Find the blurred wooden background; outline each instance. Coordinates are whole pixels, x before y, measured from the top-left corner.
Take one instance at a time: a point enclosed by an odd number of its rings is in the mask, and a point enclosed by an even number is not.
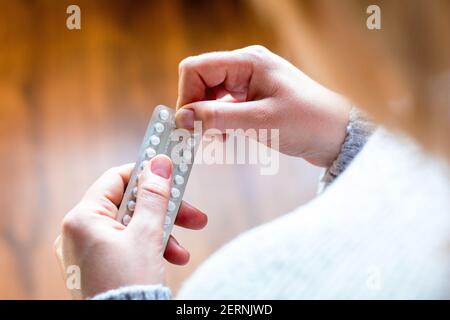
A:
[[[111,166],[134,161],[149,115],[156,104],[174,105],[176,99],[178,62],[185,57],[207,51],[232,49],[252,44],[262,44],[280,53],[275,37],[266,23],[258,18],[246,2],[233,0],[221,1],[126,1],[93,0],[75,1],[81,8],[82,29],[70,31],[66,27],[66,7],[75,2],[62,0],[24,0],[20,1],[0,0],[0,252],[0,298],[23,298],[27,299],[68,298],[53,252],[53,242],[57,235],[62,217],[79,199],[89,185],[104,171]],[[177,235],[192,254],[190,263],[183,267],[168,266],[168,284],[176,291],[182,282],[210,253],[241,232],[291,210],[314,196],[319,171],[297,159],[282,157],[279,175],[261,177],[258,166],[200,165],[194,168],[185,198],[209,214],[209,227],[201,232],[175,230]]]

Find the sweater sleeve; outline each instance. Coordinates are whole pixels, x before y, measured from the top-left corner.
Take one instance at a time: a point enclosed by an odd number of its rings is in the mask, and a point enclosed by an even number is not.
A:
[[[91,298],[93,300],[171,300],[171,293],[170,289],[164,286],[160,285],[136,285],[110,290],[99,294]]]
[[[365,114],[356,108],[352,108],[349,115],[349,122],[346,129],[346,137],[341,147],[340,153],[336,159],[332,164],[325,172],[321,180],[319,190],[322,191],[334,181],[347,167],[363,147],[374,130],[375,130],[376,126]]]

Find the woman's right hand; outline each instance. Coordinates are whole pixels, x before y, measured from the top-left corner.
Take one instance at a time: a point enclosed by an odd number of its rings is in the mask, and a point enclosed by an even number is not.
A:
[[[178,111],[176,117],[178,126],[192,130],[194,121],[202,121],[203,130],[214,128],[224,133],[226,129],[279,129],[279,151],[285,154],[302,157],[313,164],[324,167],[330,166],[337,157],[345,137],[350,103],[338,95],[311,79],[290,63],[261,46],[252,46],[232,51],[208,53],[184,59],[180,64],[179,94],[177,104]]]

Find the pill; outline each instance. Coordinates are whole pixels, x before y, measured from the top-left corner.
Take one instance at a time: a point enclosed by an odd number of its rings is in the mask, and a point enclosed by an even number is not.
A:
[[[184,182],[184,180],[183,176],[179,175],[176,175],[174,179],[175,183],[175,184],[180,185],[182,185]]]
[[[174,202],[170,201],[168,203],[168,211],[170,212],[174,211],[176,206]]]
[[[180,195],[180,190],[177,188],[172,188],[171,191],[171,197],[175,199],[179,197]]]
[[[150,138],[150,143],[155,146],[159,145],[160,141],[160,138],[158,136],[154,135],[153,134]]]
[[[180,149],[174,149],[175,146],[174,135],[172,131],[176,130],[174,115],[175,111],[161,106],[156,109],[145,134],[145,138],[143,146],[144,154],[139,155],[139,160],[133,173],[133,179],[130,180],[128,189],[120,208],[122,208],[118,215],[121,221],[125,226],[130,224],[137,207],[137,203],[138,187],[139,181],[145,167],[149,165],[150,160],[160,153],[171,156],[176,155],[179,157],[174,158],[174,171],[172,185],[170,189],[170,199],[167,204],[166,216],[163,221],[164,245],[170,237],[170,232],[175,221],[178,209],[179,208],[191,166],[194,161],[194,155],[195,147],[199,145],[201,141],[198,137],[192,134],[182,136],[179,140],[184,146]]]
[[[189,137],[191,138],[188,138],[186,142],[189,147],[191,148],[195,146],[195,139],[193,137]]]
[[[142,170],[148,165],[148,161],[146,160],[145,160],[141,163],[140,168]]]
[[[163,234],[163,239],[166,239],[168,235],[166,231],[164,231]]]
[[[166,110],[160,110],[159,113],[159,118],[164,121],[166,121],[169,119],[169,115],[170,116],[168,111]]]
[[[183,173],[187,172],[188,168],[188,165],[185,163],[180,163],[179,167],[179,171]]]
[[[152,148],[147,148],[145,154],[146,158],[148,159],[152,158],[156,155],[156,151]]]
[[[156,132],[158,133],[162,133],[164,130],[164,125],[162,123],[158,122],[154,125],[154,127]]]
[[[136,202],[132,200],[131,200],[127,203],[127,207],[129,211],[133,212],[135,210]]]
[[[131,216],[127,214],[122,218],[123,225],[124,224],[126,226],[128,225],[131,220]]]
[[[189,150],[183,150],[183,157],[185,160],[189,162],[192,158],[192,152]]]

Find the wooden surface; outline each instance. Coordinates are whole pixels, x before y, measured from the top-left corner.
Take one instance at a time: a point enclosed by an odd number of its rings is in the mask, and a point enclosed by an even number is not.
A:
[[[67,7],[72,1],[18,1],[0,0],[0,242],[0,298],[68,298],[53,252],[53,242],[59,231],[60,222],[65,213],[78,201],[85,190],[101,173],[111,166],[134,161],[148,118],[156,104],[172,105],[176,102],[178,62],[185,57],[206,51],[232,49],[252,44],[262,44],[276,50],[276,40],[264,22],[257,19],[250,9],[239,1],[133,1],[77,1],[82,13],[82,30],[68,31],[65,25]],[[269,220],[296,207],[314,195],[318,172],[301,160],[283,157],[279,174],[275,176],[259,176],[258,167],[249,165],[201,165],[194,167],[185,197],[209,214],[210,225],[202,232],[174,231],[192,254],[190,265],[183,267],[168,266],[168,283],[175,291],[186,277],[213,251],[242,231]]]

